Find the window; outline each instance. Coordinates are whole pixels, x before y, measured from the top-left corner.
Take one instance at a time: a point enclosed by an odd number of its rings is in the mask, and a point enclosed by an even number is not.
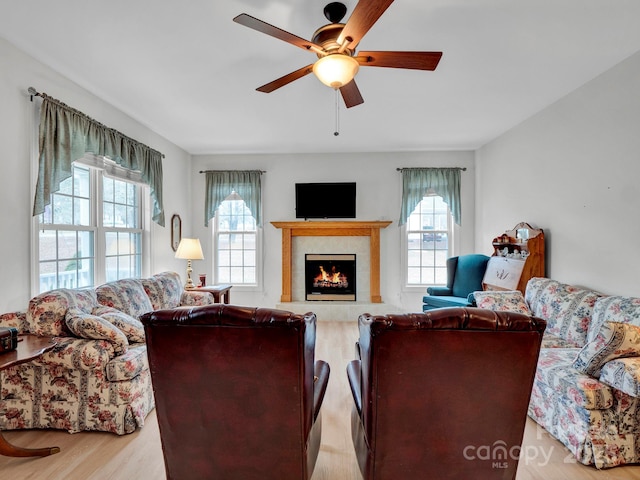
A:
[[[407,286],[445,285],[447,280],[446,260],[450,256],[452,240],[452,217],[447,205],[440,196],[433,194],[427,194],[419,203],[410,215],[406,225],[406,246]]]
[[[45,212],[38,216],[38,233],[36,237],[38,257],[37,290],[41,292],[56,288],[76,288],[89,287],[121,278],[140,277],[142,272],[142,256],[143,220],[141,204],[142,187],[137,184],[109,177],[99,170],[74,163],[72,176],[61,183],[60,190],[52,195],[51,204],[45,207]]]
[[[220,205],[216,211],[215,217],[214,236],[215,257],[214,274],[216,283],[226,283],[241,286],[257,286],[259,277],[258,270],[258,257],[259,231],[257,227],[256,220],[242,198],[234,190]]]
[[[142,260],[142,231],[140,227],[140,209],[139,205],[140,187],[131,183],[103,176],[102,180],[103,188],[102,214],[105,240],[105,278],[107,282],[123,278],[141,277]]]

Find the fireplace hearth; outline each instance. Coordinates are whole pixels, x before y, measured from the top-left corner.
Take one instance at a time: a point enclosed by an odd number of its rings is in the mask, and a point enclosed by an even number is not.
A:
[[[356,254],[305,254],[305,297],[307,301],[333,300],[356,301]]]

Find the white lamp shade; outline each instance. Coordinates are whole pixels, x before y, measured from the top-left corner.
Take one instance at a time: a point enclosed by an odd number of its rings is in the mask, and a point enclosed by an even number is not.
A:
[[[181,259],[196,260],[200,260],[204,259],[203,253],[199,239],[195,238],[182,238],[176,251],[175,258]]]
[[[316,61],[313,66],[313,72],[320,81],[331,88],[337,89],[349,83],[357,73],[359,69],[359,64],[353,57],[343,54],[332,54],[323,57]]]

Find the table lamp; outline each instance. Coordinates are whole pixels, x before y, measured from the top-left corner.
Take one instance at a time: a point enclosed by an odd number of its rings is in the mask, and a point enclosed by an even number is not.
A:
[[[195,288],[191,278],[192,270],[191,260],[200,260],[204,259],[203,253],[199,239],[195,238],[182,238],[176,251],[175,258],[187,260],[187,281],[184,289],[191,289]]]

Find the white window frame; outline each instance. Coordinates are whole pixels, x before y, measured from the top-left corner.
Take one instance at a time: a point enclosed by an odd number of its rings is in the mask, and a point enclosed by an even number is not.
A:
[[[90,183],[90,225],[61,225],[50,230],[67,231],[85,231],[89,230],[93,232],[94,263],[93,280],[92,288],[106,282],[106,247],[105,232],[122,231],[132,232],[132,229],[102,226],[103,204],[103,176],[122,181],[136,184],[138,199],[139,211],[138,228],[133,231],[141,233],[141,277],[148,276],[151,254],[150,250],[151,246],[149,186],[139,181],[139,175],[117,166],[112,160],[88,154],[74,163],[89,169]],[[41,225],[39,221],[41,216],[32,216],[31,247],[33,261],[31,267],[31,297],[40,294],[40,250],[39,245]],[[35,192],[35,182],[31,193]],[[37,173],[37,160],[34,167]]]
[[[225,233],[220,231],[219,224],[218,208],[211,224],[211,229],[213,250],[212,261],[213,282],[217,284],[224,283],[229,283],[233,285],[234,291],[242,291],[251,292],[262,291],[263,287],[263,228],[256,225],[255,236],[256,245],[255,256],[256,261],[255,270],[256,268],[255,277],[256,282],[253,284],[239,284],[225,281],[221,281],[219,277],[217,264],[219,244],[219,235]],[[225,200],[231,199],[236,196],[241,199],[234,191]]]
[[[424,292],[427,287],[432,286],[443,286],[447,283],[423,283],[421,284],[409,283],[409,267],[408,263],[409,245],[409,234],[413,232],[409,230],[409,222],[407,221],[400,230],[401,240],[401,260],[403,280],[403,284],[402,291],[409,292]],[[454,224],[453,217],[449,208],[447,207],[447,231],[441,230],[448,235],[448,241],[446,254],[446,258],[453,256],[455,240],[454,235]],[[428,192],[423,198],[431,196],[439,196],[433,192]],[[438,230],[436,233],[442,231]],[[446,265],[441,266],[446,267]]]

